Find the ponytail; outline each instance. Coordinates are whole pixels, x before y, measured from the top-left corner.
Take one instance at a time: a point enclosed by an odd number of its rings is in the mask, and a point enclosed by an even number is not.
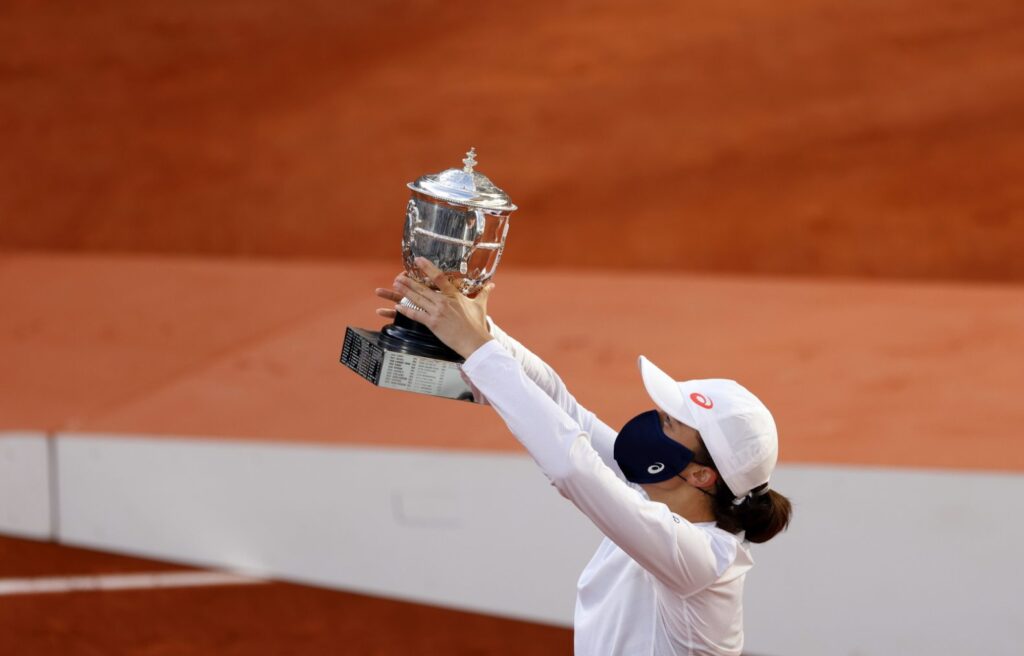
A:
[[[764,543],[788,527],[792,513],[791,503],[785,496],[773,490],[760,491],[767,487],[767,483],[738,501],[719,475],[712,503],[717,526],[726,531],[736,534],[742,531],[746,540],[755,543]],[[702,442],[694,462],[718,471]]]
[[[747,540],[754,543],[764,543],[788,527],[792,511],[791,504],[785,496],[773,490],[768,490],[765,494],[748,496],[738,505],[729,502]]]

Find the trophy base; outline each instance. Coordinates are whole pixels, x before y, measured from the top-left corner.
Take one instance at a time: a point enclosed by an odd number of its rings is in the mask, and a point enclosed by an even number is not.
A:
[[[383,327],[380,332],[382,342],[386,344],[391,350],[400,351],[414,355],[460,363],[464,360],[454,351],[434,335],[432,331],[424,325],[401,314],[397,314],[393,323]]]
[[[461,375],[462,358],[452,352],[454,358],[435,355],[423,355],[414,344],[401,343],[394,335],[352,327],[347,327],[340,357],[341,363],[375,385],[385,388],[414,392],[452,399],[474,402],[473,393]]]

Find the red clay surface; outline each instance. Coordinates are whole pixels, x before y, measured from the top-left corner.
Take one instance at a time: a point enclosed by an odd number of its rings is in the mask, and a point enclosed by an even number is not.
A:
[[[303,655],[340,654],[390,656],[396,654],[569,656],[572,652],[572,630],[289,584],[277,583],[265,585],[0,596],[0,649],[1,653],[64,656],[111,654],[150,656],[161,654]],[[0,538],[0,577],[9,578],[87,574],[170,571],[183,568],[157,562],[8,538]]]
[[[497,322],[554,364],[581,400],[615,426],[651,404],[639,381],[635,358],[642,352],[678,377],[733,377],[751,387],[773,408],[780,427],[782,461],[794,462],[1024,471],[1024,451],[1018,438],[1024,410],[1018,398],[1024,379],[1024,288],[1014,286],[803,281],[790,279],[525,271],[511,266],[499,272],[490,310]],[[397,269],[391,264],[297,265],[190,259],[30,256],[0,257],[0,362],[0,426],[55,431],[177,435],[435,448],[519,450],[493,411],[474,405],[376,388],[337,363],[345,326],[379,327],[372,287],[389,283]]]
[[[1017,0],[756,0],[739,4],[683,1],[365,2],[246,0],[215,3],[108,0],[84,8],[11,0],[0,11],[0,140],[0,248],[68,249],[395,259],[409,179],[458,164],[469,145],[478,147],[481,168],[522,207],[513,222],[507,264],[974,279],[1024,281],[1024,4]]]
[[[0,578],[55,577],[120,573],[134,573],[188,570],[192,568],[111,554],[87,549],[71,548],[52,543],[6,537],[0,537]]]

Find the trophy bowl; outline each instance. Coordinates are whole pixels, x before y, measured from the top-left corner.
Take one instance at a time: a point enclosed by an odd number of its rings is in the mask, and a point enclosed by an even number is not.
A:
[[[473,170],[476,164],[475,149],[471,149],[463,161],[464,169],[448,169],[439,174],[426,175],[407,185],[413,192],[407,204],[402,243],[404,266],[409,276],[434,288],[432,283],[424,278],[414,264],[414,257],[423,257],[431,261],[446,274],[461,293],[471,297],[476,295],[493,275],[501,259],[508,231],[510,215],[516,208],[502,190],[493,185],[487,177]]]

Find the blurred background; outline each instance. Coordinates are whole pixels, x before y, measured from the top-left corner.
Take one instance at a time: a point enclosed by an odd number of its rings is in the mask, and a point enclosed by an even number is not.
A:
[[[10,2],[4,10],[2,242],[9,249],[341,259],[392,258],[407,180],[457,164],[470,145],[479,149],[481,170],[510,190],[520,205],[508,265],[631,268],[1018,282],[1024,275],[1022,123],[1024,50],[1019,3],[1001,0],[961,3],[799,1],[702,4],[687,2],[558,2],[544,3],[250,1],[213,3],[99,2],[84,8],[58,3]]]
[[[499,323],[557,367],[578,397],[614,425],[645,408],[634,359],[644,351],[680,378],[719,375],[747,382],[773,408],[782,428],[781,478],[797,495],[794,528],[762,551],[748,590],[748,646],[752,655],[1017,653],[1021,574],[1003,571],[1021,534],[991,502],[1022,497],[1024,342],[1024,6],[1011,0],[662,2],[270,1],[45,3],[9,0],[0,9],[0,528],[0,645],[14,653],[571,653],[572,585],[599,537],[547,484],[489,410],[374,388],[336,363],[345,326],[379,327],[371,291],[397,273],[408,181],[455,166],[475,146],[481,170],[517,204],[491,310]],[[273,579],[101,591],[106,575],[198,572]]]

